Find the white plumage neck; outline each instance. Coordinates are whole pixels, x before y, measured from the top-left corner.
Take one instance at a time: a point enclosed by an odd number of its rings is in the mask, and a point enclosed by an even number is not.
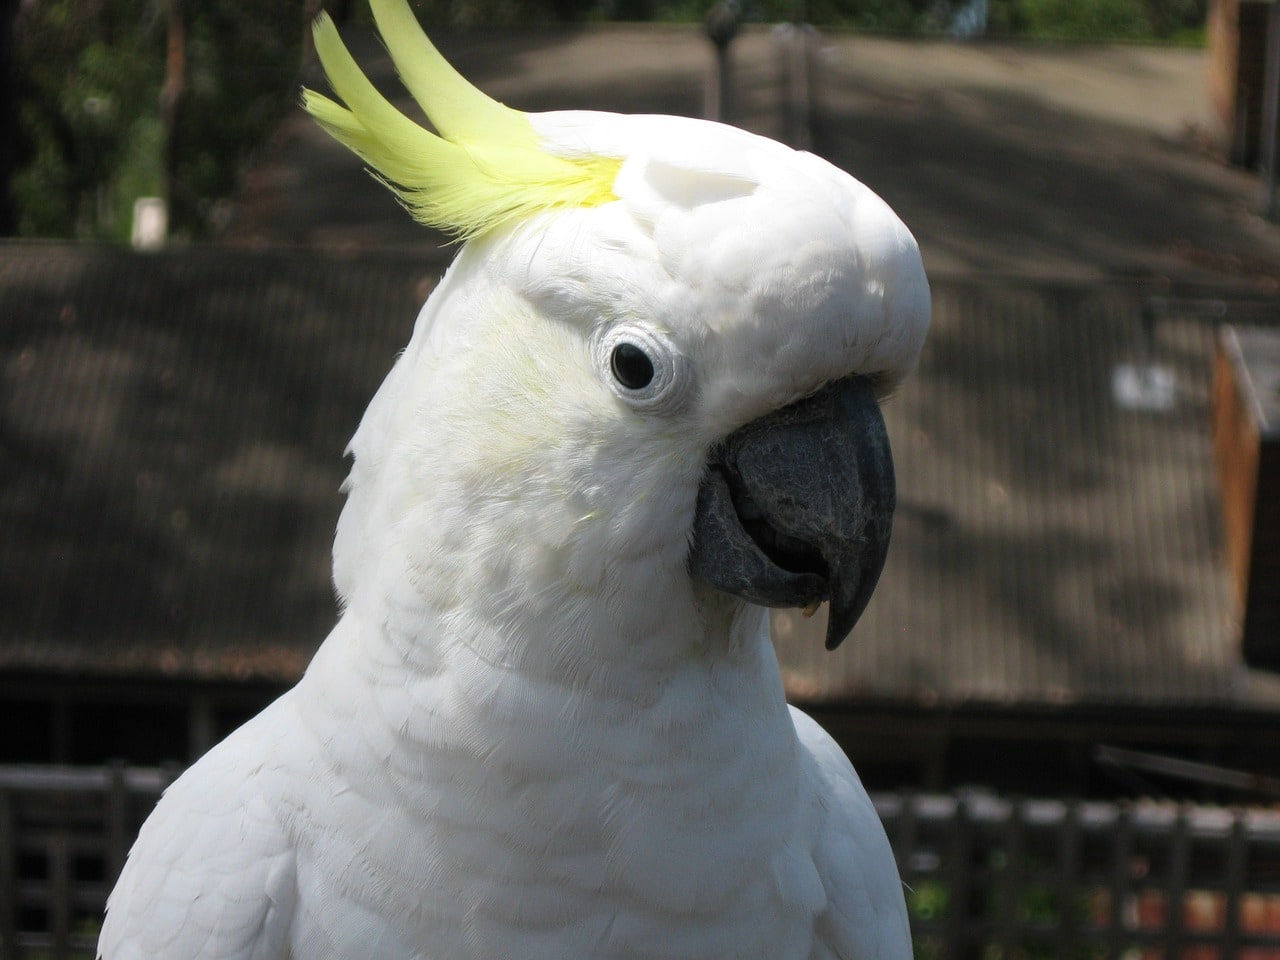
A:
[[[724,649],[626,675],[645,679],[645,689],[599,683],[584,671],[553,677],[499,663],[484,655],[485,642],[461,632],[465,617],[442,625],[433,665],[408,662],[424,648],[421,639],[401,634],[412,618],[369,622],[350,610],[317,657],[303,682],[305,717],[341,790],[365,795],[380,822],[366,860],[372,870],[342,895],[377,889],[381,897],[402,895],[407,912],[424,879],[482,893],[465,922],[445,897],[429,899],[442,914],[430,925],[437,931],[462,930],[479,916],[486,937],[527,936],[530,926],[556,925],[558,956],[627,957],[680,955],[656,950],[659,942],[679,943],[695,957],[705,935],[747,951],[715,950],[715,955],[807,956],[782,949],[785,942],[806,936],[821,897],[802,878],[813,872],[796,798],[802,786],[794,731],[782,698],[776,663],[755,615],[738,621],[731,655]],[[367,817],[334,821],[330,829],[367,830]],[[497,940],[468,956],[511,956]],[[412,863],[419,851],[451,875],[435,878],[430,864]],[[365,771],[358,782],[340,783],[344,769]],[[382,760],[378,778],[367,776],[369,755]],[[753,953],[751,947],[771,943],[780,949]],[[551,633],[528,642],[556,644]],[[777,922],[780,905],[793,924]],[[599,664],[604,677],[619,665]],[[602,915],[617,921],[601,929]]]

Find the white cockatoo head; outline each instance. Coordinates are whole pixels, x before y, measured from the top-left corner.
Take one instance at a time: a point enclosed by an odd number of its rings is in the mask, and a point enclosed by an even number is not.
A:
[[[745,605],[808,606],[831,600],[829,647],[843,640],[867,602],[885,559],[894,502],[892,461],[878,403],[913,369],[929,323],[930,295],[916,242],[885,202],[852,177],[819,158],[728,126],[690,119],[581,112],[525,114],[498,104],[467,83],[435,51],[402,0],[373,0],[375,20],[405,83],[437,130],[434,134],[396,111],[364,78],[326,17],[317,23],[317,48],[341,105],[307,90],[305,107],[383,179],[417,218],[465,240],[456,261],[422,310],[411,341],[366,413],[352,444],[354,462],[335,549],[335,580],[349,608],[370,613],[387,606],[463,630],[494,660],[524,660],[513,625],[555,621],[558,649],[539,653],[575,670],[610,647],[641,661],[654,646],[704,644],[715,623],[735,619]]]

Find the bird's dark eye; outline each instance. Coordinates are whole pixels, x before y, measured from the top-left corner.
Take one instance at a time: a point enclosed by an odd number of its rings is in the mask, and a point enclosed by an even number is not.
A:
[[[624,387],[631,390],[639,390],[645,388],[653,381],[655,374],[654,361],[638,346],[629,342],[616,343],[611,353],[610,362],[612,372],[617,381]]]

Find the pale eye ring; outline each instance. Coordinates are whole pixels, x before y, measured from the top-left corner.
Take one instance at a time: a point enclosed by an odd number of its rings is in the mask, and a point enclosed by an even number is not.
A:
[[[684,400],[690,379],[688,359],[662,334],[636,323],[622,323],[605,333],[597,343],[598,362],[612,391],[632,408],[647,412],[664,412],[675,408]]]

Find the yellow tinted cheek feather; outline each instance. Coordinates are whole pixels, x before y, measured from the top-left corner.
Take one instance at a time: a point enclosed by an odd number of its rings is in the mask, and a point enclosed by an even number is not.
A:
[[[303,92],[303,106],[329,133],[353,151],[394,191],[416,220],[464,239],[480,235],[501,225],[551,209],[596,206],[616,199],[612,186],[623,160],[610,157],[564,157],[545,152],[527,116],[492,100],[461,77],[432,46],[403,0],[372,0],[375,18],[405,85],[440,132],[439,136],[404,116],[372,86],[345,47],[332,20],[323,13],[314,26],[317,53],[340,103],[309,90]]]
[[[581,337],[561,324],[521,306],[498,299],[494,304],[493,322],[485,325],[465,351],[459,351],[457,363],[440,374],[444,382],[457,385],[454,407],[459,412],[457,421],[448,421],[448,446],[464,473],[488,490],[505,477],[555,478],[564,472],[547,464],[591,446],[586,437],[571,426],[578,423],[592,430],[608,429],[612,406],[609,395],[594,373],[591,354]]]

